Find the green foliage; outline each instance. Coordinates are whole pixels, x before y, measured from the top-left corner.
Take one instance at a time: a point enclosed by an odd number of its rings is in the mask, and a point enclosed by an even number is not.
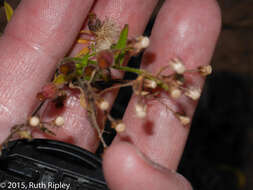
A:
[[[122,65],[124,61],[126,50],[127,43],[128,39],[128,25],[125,25],[120,34],[119,40],[118,41],[116,45],[111,47],[114,50],[118,50],[115,52],[117,52],[115,56],[115,64],[118,65]]]
[[[119,50],[125,50],[127,44],[128,36],[128,25],[126,24],[122,30],[120,34],[119,40],[118,41],[116,45],[112,47],[112,49]]]

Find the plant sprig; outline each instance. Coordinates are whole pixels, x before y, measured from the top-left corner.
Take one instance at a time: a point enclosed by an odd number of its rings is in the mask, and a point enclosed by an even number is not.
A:
[[[211,68],[209,65],[199,67],[193,70],[187,70],[181,60],[177,58],[170,60],[167,66],[163,68],[156,74],[151,73],[145,70],[131,67],[124,64],[129,58],[136,55],[149,46],[149,38],[144,36],[129,39],[128,34],[130,28],[126,24],[121,31],[113,21],[107,18],[103,21],[99,20],[95,14],[91,14],[90,19],[88,23],[89,31],[83,31],[80,33],[87,38],[78,41],[85,42],[85,51],[80,51],[76,57],[66,57],[59,63],[52,82],[45,85],[37,95],[38,99],[42,102],[53,102],[57,108],[63,108],[67,97],[66,88],[77,89],[80,91],[80,104],[87,112],[87,118],[91,125],[97,132],[98,136],[105,148],[107,146],[103,138],[104,126],[100,126],[98,120],[98,112],[102,112],[104,117],[101,121],[110,120],[112,129],[113,128],[118,132],[124,131],[126,127],[123,121],[115,119],[109,114],[110,104],[104,97],[108,92],[127,86],[131,86],[135,95],[138,96],[138,101],[135,106],[136,116],[140,118],[145,118],[148,108],[145,103],[148,98],[156,98],[157,94],[164,93],[168,94],[171,98],[176,99],[182,96],[186,96],[196,101],[200,96],[200,90],[187,85],[185,81],[185,75],[189,72],[199,73],[200,75],[205,76],[211,73]],[[64,125],[64,118],[58,116],[53,120],[49,122],[41,121],[39,113],[40,106],[35,115],[31,116],[25,123],[13,126],[9,135],[3,143],[4,146],[7,142],[15,137],[32,139],[32,130],[38,129],[47,134],[55,135],[48,127],[56,126],[58,127]],[[113,70],[136,73],[138,78],[128,81],[121,78],[116,78],[111,75]],[[190,118],[183,113],[178,113],[169,107],[167,107],[184,126],[190,124]],[[173,71],[170,75],[163,75],[163,71],[169,69]]]

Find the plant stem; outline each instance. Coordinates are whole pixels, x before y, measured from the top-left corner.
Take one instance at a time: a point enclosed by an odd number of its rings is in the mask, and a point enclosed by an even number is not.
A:
[[[113,68],[119,70],[129,72],[135,73],[139,75],[142,75],[148,79],[155,81],[157,84],[158,85],[165,90],[168,91],[169,89],[168,85],[162,80],[154,76],[150,73],[144,70],[140,69],[132,68],[133,67],[122,66],[114,65]]]

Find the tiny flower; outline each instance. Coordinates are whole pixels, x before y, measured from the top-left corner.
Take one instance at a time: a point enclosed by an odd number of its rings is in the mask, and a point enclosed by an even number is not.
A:
[[[146,105],[136,104],[135,107],[136,114],[138,118],[142,118],[146,117],[147,113],[146,112]]]
[[[176,115],[176,116],[183,125],[188,125],[190,122],[191,121],[189,117],[183,115],[177,114]]]
[[[64,124],[64,118],[60,116],[58,116],[55,120],[54,122],[57,127],[63,126]]]
[[[39,117],[35,116],[34,116],[30,118],[29,121],[29,125],[33,127],[35,127],[39,126],[40,122],[40,121]]]
[[[96,52],[102,51],[103,50],[110,49],[112,45],[113,44],[117,43],[119,35],[120,35],[120,29],[118,25],[111,19],[108,18],[104,20],[99,27],[97,27],[95,31],[93,31],[96,36],[95,42]]]
[[[170,94],[172,98],[176,99],[180,97],[182,93],[180,89],[173,87],[170,89]]]
[[[133,46],[137,49],[144,49],[148,47],[150,43],[150,41],[148,37],[144,36],[141,36],[137,38],[137,43]]]
[[[179,74],[183,74],[185,71],[185,67],[181,61],[179,59],[175,58],[176,59],[172,59],[170,62],[172,68],[175,72]]]
[[[212,69],[211,65],[205,65],[207,66],[202,66],[198,67],[198,69],[199,73],[203,76],[206,76],[212,73]]]
[[[110,105],[108,101],[104,100],[100,101],[99,100],[98,107],[103,111],[105,111],[109,109]]]
[[[189,88],[191,89],[187,89],[185,93],[185,95],[189,97],[194,100],[198,100],[199,99],[201,94],[201,90],[198,88]]]
[[[154,80],[146,79],[144,81],[144,87],[152,89],[155,89],[157,86],[157,84]]]
[[[125,125],[123,122],[120,122],[115,125],[115,130],[119,133],[125,131],[126,126]]]

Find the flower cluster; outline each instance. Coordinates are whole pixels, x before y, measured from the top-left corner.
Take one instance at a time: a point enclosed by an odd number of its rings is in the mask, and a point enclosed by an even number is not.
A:
[[[79,97],[81,106],[87,111],[87,118],[92,126],[96,131],[104,147],[107,146],[102,137],[104,126],[99,126],[98,121],[98,116],[101,111],[104,118],[103,121],[109,120],[111,123],[111,127],[115,129],[119,133],[124,131],[126,127],[122,120],[114,119],[109,113],[111,105],[105,98],[105,94],[109,92],[122,87],[131,86],[135,95],[139,98],[135,106],[136,116],[140,118],[145,118],[147,114],[147,106],[144,101],[151,97],[153,98],[162,92],[167,93],[171,98],[176,99],[182,96],[186,96],[196,101],[200,96],[200,89],[186,86],[185,75],[190,72],[200,73],[203,77],[211,73],[211,66],[202,66],[193,70],[188,70],[179,58],[175,58],[169,61],[167,67],[161,68],[158,73],[154,74],[142,69],[138,69],[126,66],[126,62],[131,57],[136,55],[149,46],[150,42],[148,37],[140,36],[130,39],[128,37],[128,25],[125,25],[121,31],[112,19],[107,18],[103,21],[99,20],[95,14],[90,14],[88,24],[89,30],[79,32],[82,38],[77,41],[86,45],[75,57],[66,57],[59,63],[52,82],[45,85],[37,95],[38,100],[42,103],[49,102],[53,102],[56,108],[63,108],[68,94],[65,89],[77,89],[80,93]],[[10,134],[3,144],[16,137],[31,139],[33,129],[38,129],[47,134],[55,135],[48,127],[53,126],[59,127],[64,125],[64,119],[60,116],[49,122],[45,122],[41,121],[38,111],[41,105],[28,120],[24,124],[16,125],[12,128]],[[115,78],[112,74],[112,70],[131,72],[139,75],[136,79],[129,81],[119,78]],[[190,118],[183,114],[176,112],[169,108],[173,112],[175,117],[184,125],[190,124]],[[168,75],[163,74],[166,69],[170,69],[172,73]]]

